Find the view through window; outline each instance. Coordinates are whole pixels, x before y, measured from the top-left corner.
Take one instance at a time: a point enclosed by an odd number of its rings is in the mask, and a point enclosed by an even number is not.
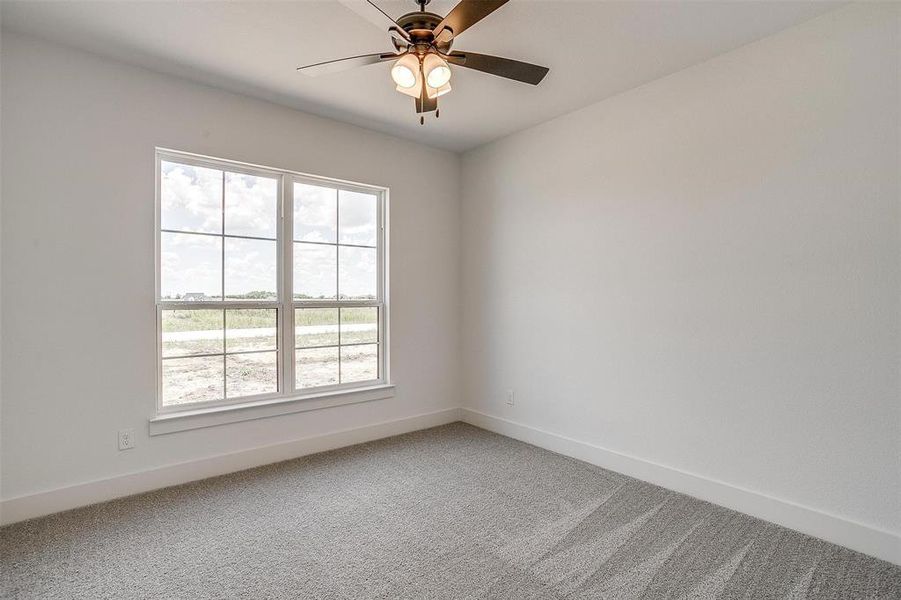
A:
[[[380,189],[162,151],[158,153],[159,254],[157,311],[160,336],[160,410],[266,399],[373,385],[386,380],[383,226],[385,193]]]

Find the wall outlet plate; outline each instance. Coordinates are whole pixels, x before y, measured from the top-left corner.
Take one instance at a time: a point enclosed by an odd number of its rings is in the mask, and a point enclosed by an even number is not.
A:
[[[124,429],[118,431],[118,447],[120,451],[123,450],[131,449],[135,447],[134,430],[132,429]]]
[[[514,391],[512,390],[507,390],[506,395],[506,404],[510,406],[514,406],[515,402],[515,398]]]

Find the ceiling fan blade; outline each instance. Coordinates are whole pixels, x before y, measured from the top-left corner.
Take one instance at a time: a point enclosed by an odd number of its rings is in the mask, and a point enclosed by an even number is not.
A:
[[[319,76],[347,70],[353,68],[399,58],[401,54],[383,53],[370,54],[326,61],[298,67],[296,70],[310,76]]]
[[[392,44],[398,53],[405,52],[409,46],[406,41],[396,37],[392,36],[391,39]]]
[[[410,36],[406,31],[401,28],[397,26],[393,26],[388,28],[389,32],[391,32],[393,36],[398,36],[409,43],[413,42]]]
[[[339,2],[352,11],[356,13],[380,29],[382,29],[389,24],[396,24],[395,20],[389,15],[372,0],[339,0]]]
[[[505,4],[509,0],[461,0],[439,24],[433,31],[436,41],[444,43],[449,41]]]
[[[469,52],[459,52],[454,51],[445,57],[449,63],[506,78],[534,85],[539,84],[548,72],[549,68],[505,58]]]

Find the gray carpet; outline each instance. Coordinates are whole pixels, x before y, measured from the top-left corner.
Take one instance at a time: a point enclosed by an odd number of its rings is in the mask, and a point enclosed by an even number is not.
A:
[[[257,598],[387,598],[628,599],[635,598],[814,599],[901,598],[901,568],[725,509],[462,424],[455,424],[115,501],[0,529],[1,588],[2,598]]]

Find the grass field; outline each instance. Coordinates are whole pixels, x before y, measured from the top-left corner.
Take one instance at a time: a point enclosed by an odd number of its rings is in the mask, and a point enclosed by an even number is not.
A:
[[[164,404],[168,405],[221,399],[224,392],[233,397],[275,392],[277,388],[277,310],[269,308],[233,309],[185,309],[162,310]],[[378,309],[373,307],[348,308],[307,308],[295,310],[295,354],[296,376],[299,388],[312,387],[378,378]],[[250,351],[254,354],[231,354]],[[190,356],[204,354],[219,356]],[[349,346],[344,344],[366,344]]]
[[[277,309],[261,308],[259,309],[186,309],[164,310],[162,316],[162,332],[204,331],[224,328],[224,318],[228,329],[244,329],[262,327],[275,327]],[[337,325],[339,309],[334,308],[295,309],[295,326],[314,325]],[[377,309],[368,307],[340,308],[341,324],[358,324],[375,323],[377,319]]]

